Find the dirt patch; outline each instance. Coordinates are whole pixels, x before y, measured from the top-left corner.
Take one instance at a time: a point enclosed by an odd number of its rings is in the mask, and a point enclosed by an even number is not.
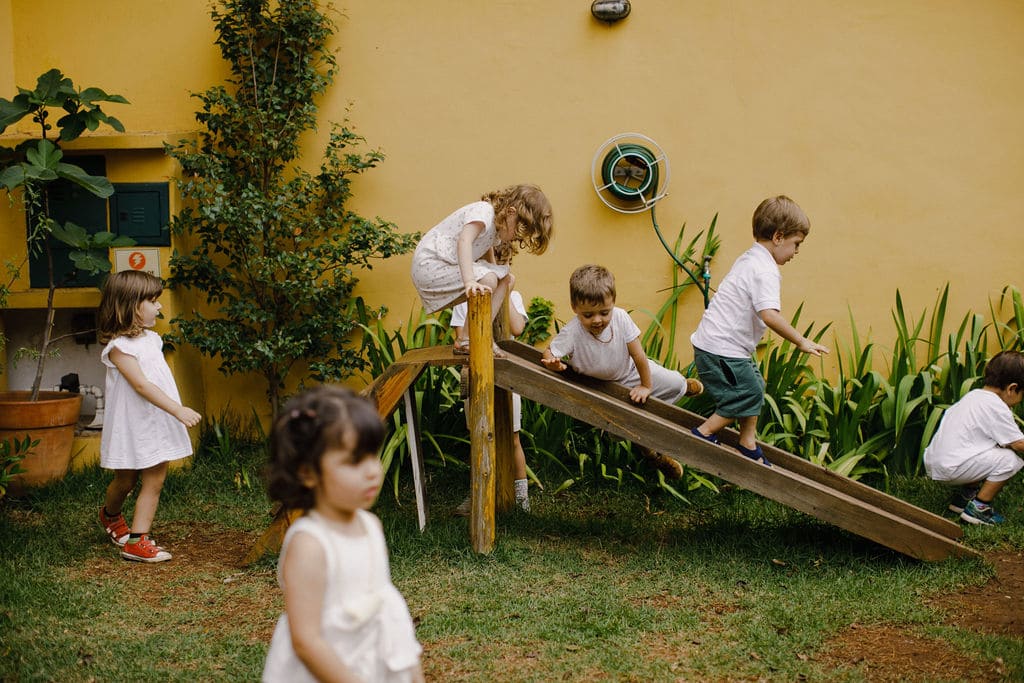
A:
[[[990,662],[976,660],[953,648],[944,641],[925,637],[906,627],[879,625],[867,627],[855,624],[837,635],[817,658],[822,664],[838,668],[859,669],[866,679],[874,682],[950,680],[983,681],[1002,679],[1006,672],[1000,659]],[[937,596],[929,600],[929,604],[946,615],[946,624],[975,631],[1024,639],[1024,553],[1017,551],[990,553],[986,557],[998,574],[983,586],[969,587],[959,592]]]
[[[175,556],[171,561],[153,564],[124,561],[115,546],[109,544],[109,554],[80,564],[74,569],[90,580],[107,582],[123,586],[136,600],[155,610],[180,610],[182,604],[190,605],[197,615],[196,620],[184,623],[183,627],[193,629],[222,629],[230,625],[245,631],[249,641],[269,643],[282,604],[272,571],[255,572],[243,570],[239,563],[257,538],[257,534],[183,522],[162,524],[155,539]]]
[[[865,627],[854,624],[832,639],[825,650],[815,658],[825,667],[860,670],[865,679],[876,683],[954,680],[985,682],[1000,679],[1005,673],[1000,662],[983,662],[973,659],[954,649],[944,641],[919,636],[905,628],[880,625]]]
[[[987,554],[986,559],[994,566],[997,575],[983,586],[969,587],[958,593],[938,596],[930,600],[931,605],[948,614],[947,623],[972,630],[1024,639],[1024,551],[1007,551]]]

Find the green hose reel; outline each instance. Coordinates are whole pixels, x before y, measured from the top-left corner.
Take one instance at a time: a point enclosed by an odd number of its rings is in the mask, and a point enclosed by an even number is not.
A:
[[[667,156],[653,139],[637,133],[624,133],[606,140],[592,158],[591,177],[597,196],[610,208],[621,213],[634,213],[647,210],[667,194],[670,174]]]
[[[606,154],[601,166],[601,176],[607,190],[621,200],[639,200],[646,203],[656,195],[659,183],[659,175],[657,159],[651,150],[640,144],[627,143],[616,146]]]

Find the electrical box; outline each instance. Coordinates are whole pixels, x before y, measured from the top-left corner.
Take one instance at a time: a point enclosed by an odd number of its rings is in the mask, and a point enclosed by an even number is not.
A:
[[[114,183],[115,194],[110,198],[110,220],[112,232],[135,239],[136,246],[170,246],[168,191],[168,183]]]

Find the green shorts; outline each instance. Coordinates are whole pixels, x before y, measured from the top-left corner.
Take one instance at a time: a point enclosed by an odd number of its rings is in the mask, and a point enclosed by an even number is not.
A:
[[[752,358],[729,358],[706,352],[694,347],[694,361],[700,379],[716,406],[715,412],[722,417],[737,418],[756,416],[760,414],[764,401],[765,382]]]

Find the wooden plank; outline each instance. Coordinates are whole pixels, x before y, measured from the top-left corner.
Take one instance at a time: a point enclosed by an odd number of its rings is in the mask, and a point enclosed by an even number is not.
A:
[[[493,550],[495,541],[495,471],[494,400],[494,359],[491,347],[493,337],[492,333],[490,307],[490,293],[469,297],[467,317],[470,342],[469,366],[472,379],[470,392],[468,424],[471,442],[470,455],[471,500],[470,517],[470,534],[472,547],[479,553],[489,553]]]
[[[411,386],[404,394],[404,402],[407,433],[407,442],[413,475],[419,530],[424,530],[428,520],[428,503],[425,488],[425,471],[422,453],[422,445],[420,437],[419,418],[416,407],[414,393]]]
[[[963,538],[963,529],[956,523],[857,481],[844,476],[778,448],[761,442],[762,447],[768,459],[776,465],[826,486],[912,521],[916,524],[953,539]],[[679,407],[652,399],[644,406],[645,410],[683,426],[688,430],[703,423],[704,417]],[[563,376],[568,380],[628,402],[628,389],[618,384],[597,380],[567,371]],[[541,353],[531,347],[515,342],[503,342],[502,346],[506,351],[527,361],[539,364]],[[725,446],[734,447],[738,442],[738,432],[732,429],[721,430],[718,436]]]
[[[395,409],[408,389],[413,385],[428,365],[425,361],[408,360],[404,357],[391,365],[369,385],[362,391],[362,395],[367,397],[374,401],[382,419],[387,418]]]
[[[638,444],[672,456],[683,463],[719,477],[910,556],[926,560],[940,560],[952,556],[977,556],[976,552],[943,535],[842,492],[837,491],[782,467],[766,468],[727,448],[709,443],[690,434],[688,429],[642,408],[592,388],[573,383],[515,355],[510,355],[508,359],[495,362],[495,382],[528,398]]]
[[[496,469],[495,486],[495,506],[497,512],[507,512],[515,506],[514,482],[515,478],[512,420],[512,393],[504,389],[494,386],[494,426]]]
[[[495,385],[494,392],[495,454],[496,458],[495,504],[496,512],[507,512],[515,506],[514,482],[515,478],[512,419],[512,393]],[[511,340],[509,314],[509,298],[507,294],[492,327],[495,341]]]

